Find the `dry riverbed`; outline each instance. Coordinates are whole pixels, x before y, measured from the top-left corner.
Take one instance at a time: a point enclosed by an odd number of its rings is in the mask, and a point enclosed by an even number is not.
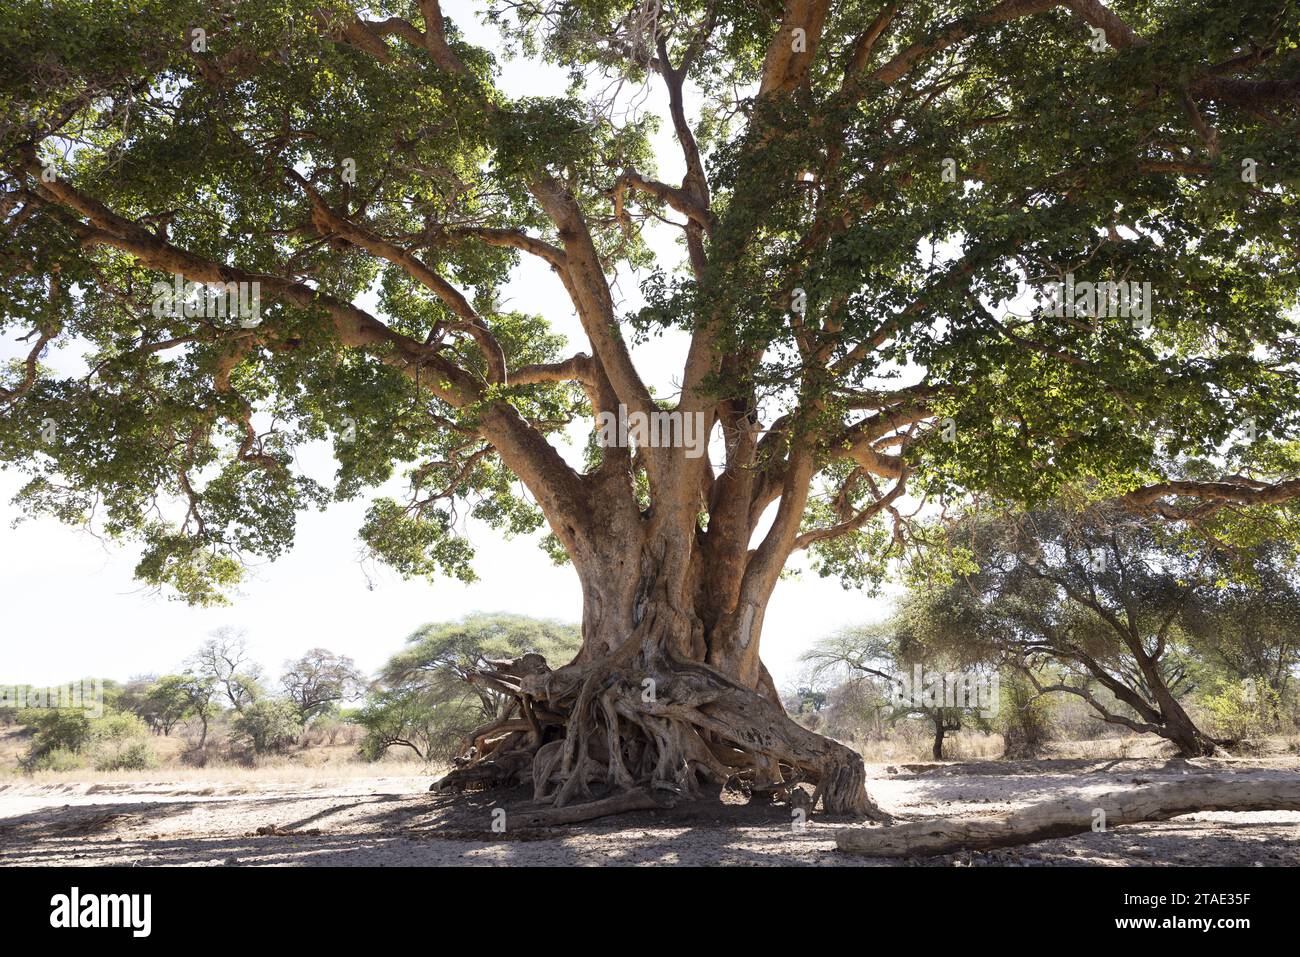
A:
[[[429,776],[282,778],[211,772],[172,774],[162,771],[100,783],[0,778],[0,866],[57,864],[250,866],[257,865],[759,865],[886,866],[836,851],[836,829],[861,825],[814,815],[802,833],[795,832],[788,808],[749,806],[741,795],[727,795],[724,807],[638,813],[552,830],[511,829],[510,813],[527,805],[528,794],[446,796],[429,794]],[[1300,759],[1290,756],[1253,759],[1207,759],[1190,762],[1146,758],[868,765],[870,788],[879,805],[902,820],[1001,813],[1072,792],[1083,795],[1204,775],[1236,780],[1300,774]],[[922,862],[929,865],[1300,865],[1300,812],[1206,813],[988,853],[950,855]],[[505,833],[493,833],[494,807],[505,807]]]

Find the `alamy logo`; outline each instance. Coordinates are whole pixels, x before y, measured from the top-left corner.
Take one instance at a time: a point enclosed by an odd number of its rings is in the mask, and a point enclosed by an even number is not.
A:
[[[1092,318],[1134,318],[1142,329],[1151,324],[1152,287],[1150,282],[1106,282],[1076,281],[1073,272],[1066,274],[1064,282],[1050,283],[1045,288],[1043,312],[1057,318],[1087,317]]]
[[[102,717],[104,710],[104,691],[102,678],[93,678],[51,687],[35,688],[24,685],[0,685],[0,710],[16,710],[49,708],[56,709],[75,709],[84,710],[94,717]]]
[[[130,928],[136,938],[148,937],[151,932],[151,894],[82,894],[77,886],[73,886],[69,894],[56,894],[51,899],[50,925],[55,928]]]
[[[679,411],[629,412],[625,405],[619,404],[617,413],[604,411],[597,416],[598,442],[602,448],[628,447],[630,442],[639,448],[683,447],[687,458],[700,458],[705,452],[706,432],[705,414],[699,411],[688,414]]]
[[[999,674],[986,675],[972,672],[944,672],[926,671],[917,663],[911,674],[901,673],[893,679],[891,691],[891,705],[898,709],[915,708],[919,709],[952,708],[977,710],[986,718],[992,718],[997,713],[1000,690]]]
[[[260,324],[260,282],[199,283],[186,281],[181,275],[174,275],[172,285],[162,282],[153,283],[152,315],[157,318],[236,318],[242,328],[251,328]]]

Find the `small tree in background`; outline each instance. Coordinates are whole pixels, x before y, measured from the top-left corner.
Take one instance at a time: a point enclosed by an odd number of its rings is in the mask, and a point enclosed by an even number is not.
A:
[[[299,722],[304,726],[340,702],[357,698],[365,689],[365,679],[350,657],[336,655],[322,648],[314,648],[295,661],[286,662],[281,684],[284,693],[297,710]]]
[[[200,722],[201,730],[198,748],[202,750],[206,745],[210,722],[221,712],[217,684],[213,678],[187,670],[182,673],[183,685],[188,701],[189,714]]]
[[[1170,740],[1187,758],[1214,752],[1215,744],[1195,723],[1183,703],[1195,686],[1185,622],[1217,577],[1224,573],[1212,549],[1192,537],[1113,505],[1068,506],[1060,503],[1025,513],[989,509],[966,513],[946,529],[949,539],[972,564],[953,581],[921,584],[907,599],[925,621],[930,640],[963,655],[1017,669],[1040,693],[1071,694],[1086,702],[1103,721]]]
[[[931,756],[942,761],[946,736],[962,730],[964,722],[979,728],[987,728],[991,703],[973,699],[957,694],[957,681],[969,685],[990,670],[977,660],[963,657],[955,648],[938,640],[927,615],[934,610],[914,602],[902,606],[900,612],[883,624],[843,630],[825,639],[803,657],[821,674],[838,674],[847,681],[867,679],[879,683],[878,693],[886,698],[883,720],[891,724],[913,717],[923,719],[932,731]],[[936,697],[931,698],[925,687],[917,687],[913,676],[922,673],[941,678]]]
[[[149,691],[159,679],[157,674],[150,673],[134,676],[123,684],[116,700],[116,707],[120,710],[136,714],[157,734],[160,730],[151,712],[152,705],[145,700]]]
[[[262,668],[248,656],[246,637],[231,629],[221,628],[205,641],[191,659],[190,669],[199,676],[209,680],[225,697],[234,711],[241,712],[261,695]]]
[[[168,675],[159,678],[150,685],[140,699],[136,713],[152,728],[164,735],[170,735],[175,726],[193,714],[193,701],[191,695],[190,679],[182,675]]]
[[[1003,757],[1020,759],[1037,757],[1042,751],[1052,732],[1051,699],[1040,694],[1022,674],[1012,672],[1003,678],[1000,688],[1000,701],[994,726],[1003,736],[1004,748]]]
[[[425,625],[407,637],[407,647],[391,658],[381,670],[378,685],[357,718],[368,731],[364,752],[375,758],[391,746],[405,746],[427,760],[449,756],[460,746],[520,734],[528,725],[527,716],[519,714],[519,700],[486,684],[466,682],[465,678],[491,661],[534,655],[541,661],[565,661],[575,654],[581,643],[581,632],[576,626],[510,614],[473,614],[458,621]]]
[[[20,763],[27,770],[37,769],[52,755],[59,752],[73,754],[80,752],[91,735],[91,716],[85,710],[72,708],[29,708],[18,713],[18,723],[31,729],[33,737]]]
[[[438,700],[430,690],[413,683],[396,688],[375,690],[354,718],[366,731],[360,749],[362,757],[372,761],[380,759],[393,747],[407,748],[423,761],[444,760],[457,753],[463,745],[467,728],[472,728],[479,713],[477,703],[464,697],[454,700]]]
[[[1280,696],[1275,690],[1251,678],[1242,679],[1222,678],[1200,696],[1198,700],[1205,712],[1207,724],[1215,735],[1235,743],[1247,739],[1261,737],[1278,730],[1281,710]]]
[[[266,698],[262,698],[249,704],[235,716],[231,724],[231,742],[232,746],[250,751],[257,756],[273,753],[282,753],[292,746],[303,729],[296,708],[291,702]]]

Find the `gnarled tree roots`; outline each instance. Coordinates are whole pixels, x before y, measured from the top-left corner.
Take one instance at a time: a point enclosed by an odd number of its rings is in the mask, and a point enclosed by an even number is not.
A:
[[[551,807],[536,813],[536,824],[567,823],[615,813],[677,804],[720,792],[727,783],[747,782],[754,792],[797,803],[808,803],[806,794],[791,794],[797,783],[814,787],[811,805],[831,814],[886,819],[867,794],[863,761],[853,750],[801,727],[787,716],[779,704],[737,684],[705,663],[679,661],[657,647],[632,640],[599,662],[579,661],[552,671],[538,654],[489,664],[469,677],[513,698],[504,715],[471,733],[469,751],[433,789],[462,790],[532,783],[535,802]]]

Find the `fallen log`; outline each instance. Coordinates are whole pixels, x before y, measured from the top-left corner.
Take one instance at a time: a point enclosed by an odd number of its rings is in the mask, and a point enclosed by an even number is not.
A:
[[[835,840],[840,851],[875,857],[934,856],[962,850],[982,850],[1019,845],[1135,823],[1163,820],[1185,814],[1208,811],[1300,810],[1300,777],[1282,779],[1181,781],[1046,802],[1003,816],[990,816],[960,820],[935,819],[889,826],[857,827],[840,831]]]

